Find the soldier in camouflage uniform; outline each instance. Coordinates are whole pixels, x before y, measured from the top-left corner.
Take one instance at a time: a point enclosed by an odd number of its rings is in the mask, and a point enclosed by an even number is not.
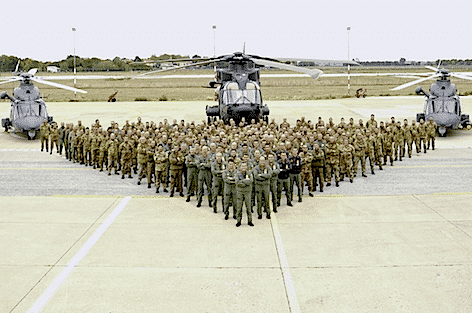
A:
[[[59,142],[59,131],[56,123],[53,123],[52,127],[50,129],[50,154],[52,154],[54,146],[55,144],[57,153],[59,153],[58,140]]]
[[[146,171],[147,176],[148,188],[151,188],[152,178],[154,174],[154,170],[155,164],[154,160],[155,150],[155,143],[154,141],[150,141],[147,151],[147,160],[146,165],[147,173]]]
[[[248,221],[248,226],[255,226],[252,222],[251,203],[251,194],[252,190],[253,176],[247,168],[247,163],[243,161],[240,166],[240,169],[236,176],[236,181],[237,203],[237,222],[236,227],[239,227],[241,225],[243,204],[245,204]]]
[[[348,176],[350,180],[351,184],[352,183],[354,177],[352,167],[353,169],[353,159],[355,151],[355,149],[351,144],[350,146],[349,142],[347,138],[345,138],[342,145],[339,146],[340,150],[340,170],[341,176],[340,180],[344,181],[344,175]]]
[[[121,163],[122,177],[120,178],[124,179],[127,173],[129,178],[132,178],[131,173],[131,164],[132,148],[130,143],[129,142],[129,137],[125,136],[119,148],[119,149],[121,153]]]
[[[229,217],[229,207],[231,201],[233,208],[233,218],[236,219],[237,196],[236,193],[236,184],[235,186],[237,170],[235,168],[234,161],[231,157],[227,163],[227,168],[223,172],[222,179],[223,177],[224,186],[223,207],[223,211],[225,215],[226,221]]]
[[[419,139],[418,125],[417,125],[415,120],[413,118],[411,126],[412,142],[415,143],[415,147],[418,155],[421,151],[420,138]]]
[[[187,198],[186,202],[190,202],[190,197],[194,195],[196,190],[196,187],[198,183],[198,158],[200,158],[196,155],[196,151],[195,147],[191,147],[188,154],[185,159],[185,162],[187,170]]]
[[[315,191],[317,186],[317,181],[319,182],[320,188],[320,192],[323,192],[324,186],[324,182],[325,178],[324,175],[324,171],[326,164],[325,154],[323,150],[322,150],[317,142],[316,141],[313,145],[313,151],[312,170],[314,182],[313,186],[313,190]]]
[[[115,138],[115,134],[112,133],[108,142],[107,143],[108,163],[108,174],[110,177],[112,169],[114,169],[116,175],[119,175],[118,170],[117,172],[118,166],[117,162],[118,160],[118,143],[116,139]]]
[[[313,152],[309,151],[307,146],[305,144],[302,148],[303,152],[300,155],[302,159],[302,163],[301,178],[302,189],[306,182],[308,186],[308,190],[310,198],[311,197],[313,197],[313,177],[312,170]]]
[[[92,163],[91,152],[91,141],[90,132],[89,128],[86,128],[85,132],[82,136],[83,140],[83,149],[84,161],[86,166],[90,165],[91,167]]]
[[[154,155],[155,171],[155,179],[156,193],[159,193],[159,189],[162,184],[163,188],[163,192],[168,192],[167,189],[165,173],[168,158],[167,153],[164,149],[163,145],[159,143],[157,150]]]
[[[265,157],[261,156],[259,160],[259,165],[255,166],[252,172],[254,181],[257,203],[257,207],[258,219],[262,219],[262,208],[264,205],[264,211],[266,214],[267,219],[270,219],[269,195],[270,187],[270,182],[272,175],[272,170],[266,163]]]
[[[423,119],[421,119],[419,124],[418,127],[419,143],[420,141],[419,149],[421,153],[421,143],[423,143],[423,150],[425,154],[427,149],[426,144],[427,130],[426,125]]]
[[[403,131],[404,139],[403,147],[404,155],[406,150],[405,146],[407,146],[408,150],[408,157],[411,158],[412,152],[412,146],[413,138],[412,134],[411,127],[412,126],[408,125],[408,120],[406,119],[404,119]]]
[[[170,171],[171,178],[170,187],[170,197],[173,197],[174,193],[174,186],[182,198],[184,196],[183,192],[182,181],[182,177],[183,165],[185,161],[184,154],[180,151],[180,147],[178,145],[174,145],[173,150],[169,155]]]
[[[59,139],[58,144],[59,142],[59,154],[62,155],[62,151],[64,146],[65,133],[66,129],[64,125],[64,122],[61,122],[61,127],[57,130],[59,130]]]
[[[223,162],[223,158],[222,153],[215,153],[215,162],[213,162],[211,167],[212,179],[212,196],[213,194],[212,202],[212,206],[215,214],[217,212],[217,196],[219,195],[223,196],[224,185],[223,178],[223,171],[227,168]],[[224,197],[222,197],[222,206],[224,209]]]
[[[107,134],[108,134],[104,129],[100,138],[99,147],[99,152],[98,163],[97,168],[100,168],[100,172],[104,171],[103,170],[103,168],[104,162],[107,156],[107,140],[108,142]]]
[[[147,171],[147,164],[146,166],[147,158],[147,150],[148,146],[145,137],[140,137],[139,142],[137,149],[137,154],[139,171],[138,180],[137,184],[140,185],[141,181],[144,176],[146,171]]]
[[[326,146],[326,173],[325,177],[326,185],[329,186],[331,185],[331,180],[333,173],[335,177],[336,187],[339,187],[339,164],[340,158],[339,156],[340,152],[338,147],[333,136],[329,137],[329,141]]]
[[[277,206],[278,208],[277,200],[277,196],[278,176],[279,172],[280,174],[280,169],[279,164],[275,161],[275,157],[274,154],[268,154],[268,166],[271,168],[272,172],[272,176],[270,180],[270,190],[272,201],[273,212],[277,213]]]
[[[375,156],[375,142],[376,138],[374,134],[368,129],[367,128],[365,139],[366,137],[365,143],[366,141],[366,160],[368,157],[371,170],[371,175],[375,175],[374,169],[374,165],[376,161]]]
[[[361,133],[357,133],[356,137],[353,143],[353,145],[355,149],[354,157],[353,170],[354,177],[358,176],[357,175],[358,165],[360,160],[361,166],[362,176],[367,177],[365,173],[365,169],[366,147],[366,143],[364,137]]]
[[[293,206],[291,202],[292,196],[292,191],[290,187],[290,178],[291,162],[288,160],[286,152],[280,152],[280,158],[278,161],[280,171],[278,175],[277,199],[277,207],[280,207],[282,190],[285,190],[285,194],[287,199],[287,206]]]
[[[46,152],[48,152],[48,143],[50,131],[50,127],[46,119],[45,119],[43,123],[40,127],[40,133],[41,147],[41,151],[45,150],[44,149],[44,142],[46,145]]]
[[[205,183],[208,193],[209,206],[211,207],[212,192],[211,187],[212,187],[211,182],[211,156],[209,153],[209,148],[205,145],[202,149],[202,153],[199,157],[199,163],[198,167],[199,171],[198,177],[197,200],[197,207],[201,206],[202,199],[204,190],[203,189]]]
[[[394,152],[395,157],[395,161],[397,161],[399,157],[400,161],[402,161],[402,157],[404,154],[403,148],[404,146],[404,136],[400,121],[399,121],[395,124],[397,125],[392,125],[394,134],[394,146],[395,154]]]
[[[427,149],[431,148],[430,147],[430,142],[433,151],[435,148],[435,137],[437,128],[437,124],[434,121],[433,117],[430,117],[430,120],[426,123],[427,135],[426,142],[427,140]]]
[[[386,131],[383,135],[383,141],[384,161],[384,165],[386,165],[387,161],[387,157],[389,157],[391,166],[393,166],[393,147],[392,149],[393,143],[393,135],[392,130],[389,125],[386,129]]]

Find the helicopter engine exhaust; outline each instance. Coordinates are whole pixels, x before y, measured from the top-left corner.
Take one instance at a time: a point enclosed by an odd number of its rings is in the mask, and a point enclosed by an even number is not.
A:
[[[431,95],[427,92],[421,87],[417,87],[415,90],[416,94],[420,95],[420,94],[424,95],[429,98],[430,96]]]

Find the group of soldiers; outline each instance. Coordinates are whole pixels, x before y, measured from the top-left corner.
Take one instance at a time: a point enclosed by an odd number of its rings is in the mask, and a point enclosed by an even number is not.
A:
[[[253,226],[252,215],[255,206],[259,220],[265,214],[268,219],[281,205],[282,191],[286,197],[286,204],[292,207],[294,187],[297,187],[298,202],[302,202],[302,197],[306,185],[310,197],[319,185],[319,192],[330,186],[333,176],[336,188],[345,177],[352,183],[357,174],[360,163],[362,177],[366,177],[366,163],[368,159],[372,176],[376,165],[381,171],[388,161],[393,167],[393,162],[412,155],[414,145],[418,154],[430,148],[435,149],[435,137],[437,126],[432,119],[426,123],[422,120],[417,124],[415,120],[396,121],[393,116],[390,121],[377,123],[373,114],[365,124],[362,119],[355,123],[353,117],[346,123],[343,117],[338,125],[330,117],[327,123],[320,116],[316,124],[302,117],[292,127],[284,117],[282,123],[258,121],[251,120],[248,124],[243,118],[238,124],[232,120],[228,126],[221,121],[210,123],[204,121],[200,123],[180,121],[142,122],[141,117],[131,124],[128,120],[122,127],[112,121],[109,127],[103,128],[98,119],[89,127],[85,127],[79,120],[77,124],[48,125],[46,119],[41,127],[41,151],[49,148],[51,155],[55,145],[58,153],[73,162],[118,175],[123,179],[137,175],[138,186],[146,178],[148,189],[154,184],[155,192],[159,193],[161,188],[172,197],[177,193],[184,198],[183,187],[186,187],[187,202],[191,202],[191,197],[196,196],[197,207],[201,207],[205,188],[208,195],[208,205],[217,213],[219,195],[225,219],[229,218],[231,206],[233,218],[237,220],[236,227],[241,225],[243,205],[246,209],[248,225]]]

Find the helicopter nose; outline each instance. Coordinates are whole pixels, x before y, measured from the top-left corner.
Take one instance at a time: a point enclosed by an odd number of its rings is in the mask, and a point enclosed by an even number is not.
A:
[[[45,119],[40,117],[34,116],[29,116],[15,120],[16,127],[21,129],[22,130],[28,130],[39,129],[41,125],[44,120]]]

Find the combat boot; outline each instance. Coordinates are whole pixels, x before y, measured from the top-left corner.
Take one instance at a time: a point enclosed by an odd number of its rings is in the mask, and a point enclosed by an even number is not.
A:
[[[190,196],[188,196],[186,200],[186,202],[190,202]]]
[[[125,177],[126,176],[122,175],[121,179],[124,179]]]
[[[148,184],[148,188],[151,188],[151,184],[149,182]]]
[[[375,173],[373,169],[371,171],[372,176],[373,175],[375,175]]]

